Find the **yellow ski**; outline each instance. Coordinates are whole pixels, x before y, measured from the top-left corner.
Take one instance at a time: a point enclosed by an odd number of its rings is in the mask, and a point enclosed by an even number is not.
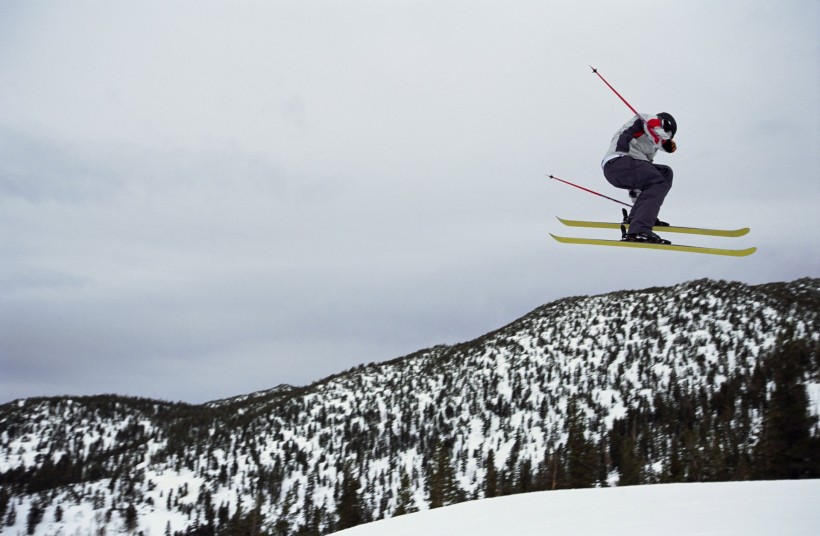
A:
[[[730,249],[706,247],[693,246],[673,244],[663,244],[643,242],[634,242],[615,240],[580,238],[567,237],[550,234],[553,238],[561,243],[624,247],[668,250],[695,253],[741,257],[753,254],[757,250],[756,246],[744,249]]]
[[[729,237],[739,237],[749,233],[750,229],[747,227],[736,229],[716,229],[685,227],[670,226],[658,226],[653,229],[654,232],[664,233],[668,232],[710,236]],[[596,228],[607,229],[620,229],[621,223],[585,221],[564,219],[559,217],[557,219],[563,224],[572,227]]]

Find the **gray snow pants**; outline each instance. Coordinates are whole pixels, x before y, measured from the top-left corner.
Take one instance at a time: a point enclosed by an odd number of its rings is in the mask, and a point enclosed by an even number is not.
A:
[[[605,164],[603,169],[604,175],[608,182],[617,188],[641,190],[641,192],[630,213],[629,233],[637,233],[650,231],[655,223],[661,207],[667,194],[671,188],[673,179],[673,170],[668,166],[635,159],[629,156],[623,156],[609,161]]]

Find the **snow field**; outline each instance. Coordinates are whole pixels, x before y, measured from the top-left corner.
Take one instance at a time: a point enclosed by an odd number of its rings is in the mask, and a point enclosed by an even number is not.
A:
[[[697,484],[674,484],[539,492],[468,502],[379,521],[334,533],[338,536],[495,536],[501,535],[528,536],[594,535],[625,536],[813,536],[820,533],[820,480],[770,481]]]

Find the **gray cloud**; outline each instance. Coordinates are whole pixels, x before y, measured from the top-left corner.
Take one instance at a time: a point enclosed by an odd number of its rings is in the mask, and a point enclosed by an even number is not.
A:
[[[820,240],[809,231],[817,222],[819,131],[816,31],[818,5],[801,2],[684,3],[660,8],[654,3],[555,3],[447,2],[431,7],[413,2],[378,2],[233,5],[225,2],[121,4],[91,2],[56,5],[11,1],[0,7],[0,100],[0,175],[0,401],[25,396],[113,392],[201,402],[285,383],[304,384],[359,363],[389,359],[434,344],[463,341],[493,329],[552,299],[708,277],[758,282],[818,275]],[[680,125],[678,154],[659,157],[675,168],[675,184],[662,213],[676,224],[753,228],[737,245],[757,245],[759,253],[743,260],[564,246],[550,242],[546,232],[559,230],[554,215],[598,220],[619,217],[618,206],[546,179],[550,172],[618,197],[602,178],[598,164],[612,133],[630,113],[588,70],[592,62],[638,109],[674,112]]]

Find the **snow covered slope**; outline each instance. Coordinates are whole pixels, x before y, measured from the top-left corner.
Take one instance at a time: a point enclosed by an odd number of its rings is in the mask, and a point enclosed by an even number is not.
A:
[[[820,480],[767,481],[695,484],[676,484],[538,492],[469,502],[383,520],[337,532],[334,536],[542,536],[546,535],[669,536],[812,536],[820,534]]]
[[[803,280],[755,286],[702,279],[670,287],[564,299],[550,303],[491,333],[461,344],[434,347],[383,363],[363,365],[304,387],[283,386],[198,406],[112,396],[24,399],[0,406],[0,524],[12,535],[29,529],[38,536],[63,531],[160,527],[161,533],[195,533],[198,527],[236,531],[254,521],[271,533],[325,534],[342,527],[442,505],[525,492],[613,485],[815,477],[819,473],[817,413],[820,379],[820,279]]]

